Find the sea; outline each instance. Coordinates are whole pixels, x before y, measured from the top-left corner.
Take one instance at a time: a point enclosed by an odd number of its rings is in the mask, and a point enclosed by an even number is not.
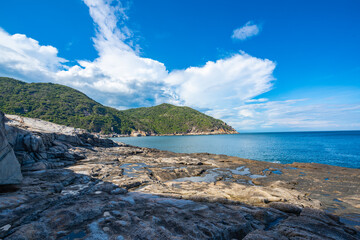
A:
[[[167,136],[127,137],[117,138],[113,138],[113,140],[135,146],[160,149],[180,153],[206,153],[221,154],[255,160],[264,161],[287,164],[295,162],[319,163],[351,168],[360,168],[360,131],[330,131],[328,132],[292,132],[270,133],[243,133],[231,135]]]

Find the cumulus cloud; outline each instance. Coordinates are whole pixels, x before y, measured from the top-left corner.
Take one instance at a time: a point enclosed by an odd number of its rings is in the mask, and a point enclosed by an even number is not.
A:
[[[93,38],[94,46],[98,53],[99,57],[92,61],[78,61],[79,65],[74,66],[69,69],[64,70],[57,73],[58,77],[67,83],[80,88],[87,88],[87,92],[96,91],[129,97],[134,95],[146,98],[151,98],[150,94],[154,93],[162,85],[162,81],[167,75],[167,71],[163,63],[157,61],[152,59],[140,57],[136,46],[134,46],[131,40],[132,34],[125,24],[127,18],[125,11],[120,2],[115,2],[99,0],[92,1],[88,0],[83,1],[89,8],[90,15],[94,21],[97,35]],[[125,105],[125,102],[120,103]]]
[[[175,92],[186,105],[201,108],[220,108],[237,106],[243,102],[270,90],[274,79],[272,73],[276,65],[271,60],[256,58],[242,52],[225,59],[221,59],[214,62],[210,61],[201,67],[190,67],[184,70],[175,71],[171,72],[165,80],[167,84],[173,88]]]
[[[232,37],[233,39],[244,40],[248,38],[256,35],[259,34],[260,30],[259,26],[255,24],[251,21],[249,21],[243,26],[234,30],[233,33]]]
[[[62,64],[68,61],[57,56],[58,50],[52,46],[44,46],[39,44],[39,42],[22,34],[18,34],[10,35],[4,30],[0,28],[0,73],[5,75],[12,74],[18,76],[30,74],[32,76],[47,76],[52,79],[53,73],[59,69],[66,67]],[[29,80],[36,80],[34,78]]]

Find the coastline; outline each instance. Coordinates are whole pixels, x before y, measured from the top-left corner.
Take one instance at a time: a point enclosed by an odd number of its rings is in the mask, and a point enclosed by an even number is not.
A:
[[[10,120],[12,125],[24,128],[31,130],[46,131],[50,132],[53,131],[60,131],[67,134],[77,133],[79,134],[84,133],[88,133],[98,137],[104,138],[127,137],[134,137],[157,136],[184,136],[188,135],[192,136],[201,135],[218,135],[239,134],[236,130],[232,131],[221,129],[209,131],[191,131],[187,133],[158,134],[152,132],[138,131],[134,131],[130,134],[119,134],[115,133],[105,134],[94,132],[89,132],[83,129],[76,128],[74,127],[70,127],[54,123],[49,122],[39,119],[20,116],[17,115],[5,114],[5,117]]]
[[[225,132],[221,131],[217,132],[213,131],[208,131],[210,132],[195,132],[183,133],[163,134],[148,133],[142,132],[137,132],[130,134],[117,134],[113,133],[111,134],[107,134],[91,133],[93,134],[103,138],[108,138],[127,137],[139,137],[158,136],[193,136],[212,135],[232,135],[241,134],[236,131],[232,132]]]
[[[21,123],[8,122],[5,129],[8,140],[20,162],[24,179],[19,185],[2,187],[0,195],[0,238],[24,236],[39,238],[50,236],[54,238],[90,237],[99,236],[103,238],[121,236],[125,238],[174,238],[173,226],[179,229],[177,235],[181,237],[190,236],[203,239],[213,236],[220,236],[224,239],[240,238],[253,239],[260,235],[272,239],[289,238],[293,236],[300,236],[310,239],[314,238],[325,239],[330,236],[340,239],[357,239],[360,235],[360,170],[312,163],[277,164],[222,155],[202,153],[177,153],[148,148],[142,148],[114,142],[108,139],[102,139],[87,133],[64,134],[63,129],[47,125],[47,131],[40,131],[38,127],[22,127]]]

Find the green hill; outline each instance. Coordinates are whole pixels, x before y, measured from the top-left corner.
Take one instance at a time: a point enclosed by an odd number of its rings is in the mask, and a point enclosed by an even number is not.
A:
[[[180,107],[169,104],[163,104],[156,106],[152,107],[148,107],[138,108],[126,110],[123,112],[134,119],[136,119],[139,124],[148,128],[147,131],[152,131],[156,133],[162,134],[177,133],[185,133],[208,132],[215,130],[234,131],[231,126],[226,125],[223,121],[213,118],[188,107]]]
[[[8,114],[12,114],[41,119],[59,124],[86,129],[92,132],[128,134],[134,131],[139,131],[156,134],[193,133],[211,132],[218,133],[225,133],[232,132],[235,130],[223,122],[206,115],[188,107],[180,107],[167,104],[163,104],[153,107],[132,109],[121,111],[101,105],[84,94],[72,88],[57,84],[49,83],[26,83],[10,78],[0,77],[0,110]]]

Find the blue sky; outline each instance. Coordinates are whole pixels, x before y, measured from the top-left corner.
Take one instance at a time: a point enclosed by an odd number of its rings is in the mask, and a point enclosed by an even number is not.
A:
[[[144,106],[150,106],[164,102],[189,106],[226,121],[240,131],[354,130],[360,127],[360,1],[209,1],[201,0],[147,1],[143,0],[125,1],[87,0],[37,1],[14,0],[1,2],[0,14],[0,75],[13,77],[29,82],[55,82],[79,89],[103,104],[121,109]]]

